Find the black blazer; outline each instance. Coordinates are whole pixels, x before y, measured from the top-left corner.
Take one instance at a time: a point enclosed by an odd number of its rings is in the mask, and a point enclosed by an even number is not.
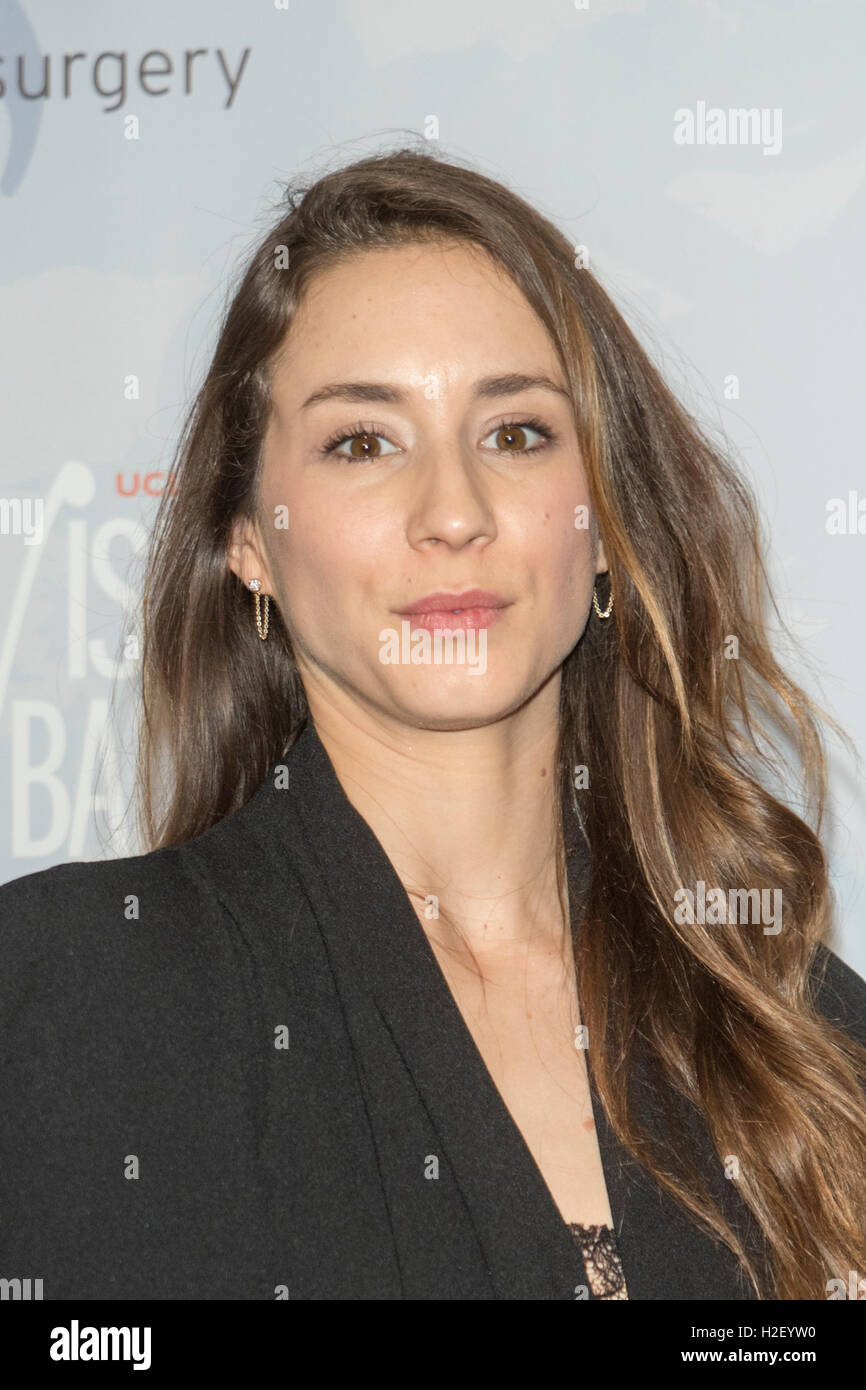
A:
[[[379,842],[346,796],[310,720],[298,739],[246,806],[188,844],[114,861],[63,864],[0,887],[3,968],[0,986],[0,1276],[42,1280],[45,1299],[593,1299],[579,1251],[460,1014],[409,899]],[[729,1250],[703,1233],[620,1148],[593,1089],[593,1108],[612,1212],[631,1300],[753,1298]],[[760,1250],[757,1229],[722,1168],[700,1119],[671,1093],[692,1137],[694,1161],[751,1249]],[[866,984],[836,956],[820,948],[827,970],[819,1006],[866,1043]],[[660,1108],[635,1078],[634,1101],[650,1124],[661,1124]],[[578,855],[570,861],[570,891],[578,895],[588,863]],[[279,786],[278,767],[288,768],[288,787]]]

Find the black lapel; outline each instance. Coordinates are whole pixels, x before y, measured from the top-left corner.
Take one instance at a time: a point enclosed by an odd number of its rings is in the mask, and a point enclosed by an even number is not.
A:
[[[398,1050],[441,1139],[487,1267],[491,1298],[574,1299],[577,1286],[588,1286],[583,1261],[529,1149],[490,1076],[398,876],[375,834],[347,797],[310,719],[253,799],[233,819],[235,832],[246,826],[267,850],[270,874],[284,877],[287,894],[299,880],[321,929],[354,1043],[363,1054],[373,1016]],[[748,1297],[737,1282],[735,1257],[713,1246],[618,1143],[593,1085],[592,1101],[602,1162],[629,1295],[632,1299]],[[367,1076],[372,1115],[379,1114],[390,1144],[401,1117],[387,1116],[388,1096],[375,1095],[375,1076]],[[569,891],[578,894],[589,860],[579,853],[569,860]],[[274,785],[279,767],[288,769],[288,788]]]
[[[284,760],[289,772],[289,788],[269,799],[281,816],[272,843],[284,838],[289,821],[301,827],[304,835],[292,862],[327,937],[332,964],[342,982],[344,1002],[362,986],[374,997],[380,1020],[401,1056],[434,1125],[463,1196],[488,1271],[492,1298],[574,1299],[576,1287],[587,1284],[582,1258],[520,1133],[490,1077],[404,889],[378,839],[347,798],[310,719]]]

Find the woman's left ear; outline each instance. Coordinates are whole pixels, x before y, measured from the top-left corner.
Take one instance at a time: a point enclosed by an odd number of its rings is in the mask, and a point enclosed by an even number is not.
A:
[[[609,569],[609,565],[605,553],[602,541],[599,538],[596,555],[596,575],[606,573]]]

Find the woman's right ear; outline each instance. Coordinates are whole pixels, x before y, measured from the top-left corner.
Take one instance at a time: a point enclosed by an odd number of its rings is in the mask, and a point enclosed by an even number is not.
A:
[[[241,580],[245,587],[249,587],[250,580],[256,578],[261,581],[263,592],[273,593],[268,565],[262,554],[254,524],[247,517],[233,522],[227,552],[227,566]]]

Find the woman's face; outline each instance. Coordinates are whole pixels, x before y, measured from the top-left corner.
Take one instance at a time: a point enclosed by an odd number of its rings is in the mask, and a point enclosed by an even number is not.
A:
[[[260,516],[256,527],[236,527],[230,565],[245,583],[258,576],[287,623],[314,716],[318,699],[350,698],[412,727],[452,729],[493,722],[521,706],[549,683],[585,628],[595,576],[608,568],[601,546],[593,555],[588,492],[562,371],[548,333],[513,282],[482,251],[459,245],[410,245],[367,252],[314,278],[294,321],[273,379],[274,410],[263,449]],[[454,596],[472,589],[489,590],[504,607],[483,611],[468,605],[462,617],[418,619],[403,610],[438,591]],[[433,626],[453,624],[437,650]],[[544,377],[551,385],[518,380]]]

